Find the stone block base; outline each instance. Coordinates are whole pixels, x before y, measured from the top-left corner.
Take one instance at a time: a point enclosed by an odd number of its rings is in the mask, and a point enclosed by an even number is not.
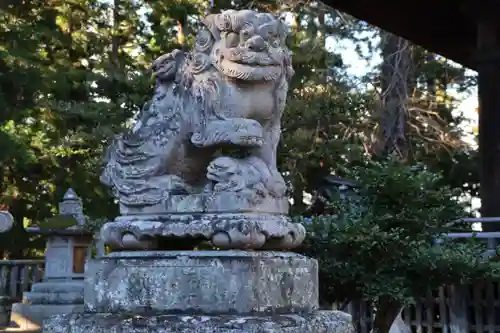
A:
[[[12,312],[20,315],[26,318],[39,325],[42,325],[43,320],[51,316],[63,314],[69,314],[82,313],[84,308],[83,304],[50,305],[48,304],[30,304],[16,303],[12,305]]]
[[[295,253],[279,252],[222,251],[167,251],[165,252],[115,252],[105,257],[87,261],[86,271],[84,304],[86,312],[101,313],[130,313],[139,314],[192,313],[214,315],[230,313],[235,314],[262,313],[310,313],[318,308],[317,261]]]
[[[264,316],[242,316],[230,315],[208,316],[175,315],[141,316],[113,314],[85,314],[59,315],[51,317],[44,322],[43,333],[107,333],[111,332],[130,333],[354,333],[350,315],[339,311],[319,311],[309,314],[304,314]]]

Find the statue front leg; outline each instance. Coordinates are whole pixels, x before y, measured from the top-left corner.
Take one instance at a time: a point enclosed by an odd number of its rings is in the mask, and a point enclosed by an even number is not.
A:
[[[281,128],[279,122],[266,127],[263,134],[264,142],[261,147],[254,149],[253,156],[260,158],[267,166],[270,174],[266,182],[266,186],[270,192],[275,197],[283,197],[286,192],[286,184],[281,173],[277,170],[277,148],[280,140]]]

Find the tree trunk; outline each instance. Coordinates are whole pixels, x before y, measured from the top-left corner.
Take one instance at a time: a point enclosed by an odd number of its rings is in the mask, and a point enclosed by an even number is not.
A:
[[[111,44],[111,48],[110,61],[113,65],[114,68],[118,67],[118,61],[121,35],[120,37],[120,24],[121,20],[120,13],[120,0],[114,0],[113,5],[113,30]]]
[[[381,79],[380,86],[381,90],[379,102],[379,107],[375,116],[377,124],[374,139],[371,146],[371,154],[378,157],[382,157],[392,153],[396,153],[402,158],[406,158],[408,154],[408,146],[405,133],[405,129],[408,110],[408,105],[411,95],[414,78],[413,49],[412,45],[406,40],[400,37],[384,32],[381,35],[381,44],[383,61],[381,71]]]
[[[401,310],[394,321],[390,328],[389,333],[412,333],[412,331],[408,324],[402,319],[402,312],[403,308]]]
[[[387,296],[382,296],[378,298],[378,300],[375,305],[376,313],[371,333],[389,333],[389,332],[394,321],[397,317],[401,311],[402,307],[402,303],[391,298]]]

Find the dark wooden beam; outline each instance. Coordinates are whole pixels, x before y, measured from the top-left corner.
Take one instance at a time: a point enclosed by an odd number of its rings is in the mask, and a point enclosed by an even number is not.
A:
[[[481,212],[483,217],[500,217],[500,93],[500,34],[499,25],[494,15],[477,15],[478,22],[477,51],[476,55],[478,74],[479,112],[479,140],[481,167],[480,195],[481,199]],[[495,231],[500,230],[500,224],[486,224],[482,226],[484,231]]]
[[[385,30],[409,40],[414,43],[472,69],[476,69],[475,56],[477,28],[475,22],[464,14],[463,0],[457,0],[452,2],[436,0],[423,0],[419,2],[408,2],[397,0],[324,0],[324,3]],[[500,8],[500,6],[490,9]]]

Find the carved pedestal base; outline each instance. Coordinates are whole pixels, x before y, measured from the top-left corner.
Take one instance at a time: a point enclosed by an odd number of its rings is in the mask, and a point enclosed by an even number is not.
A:
[[[180,213],[176,214],[140,215],[119,216],[116,221],[105,224],[101,231],[101,239],[114,250],[162,250],[177,249],[190,250],[204,242],[210,242],[213,246],[223,249],[291,249],[301,244],[305,236],[305,228],[300,224],[291,222],[290,218],[284,215],[259,213],[235,213],[207,214]]]
[[[43,333],[107,333],[111,332],[130,333],[353,333],[350,316],[341,312],[317,311],[318,301],[317,261],[294,253],[245,251],[167,251],[163,252],[117,252],[88,262],[85,281],[85,313],[53,316],[44,321]]]
[[[223,314],[274,313],[293,313],[314,311],[318,308],[317,264],[315,260],[293,253],[280,252],[234,251],[177,251],[143,252],[114,252],[105,257],[89,261],[86,268],[85,291],[84,299],[86,311],[98,313],[132,313],[136,314],[181,313]]]
[[[351,316],[345,313],[337,311],[320,311],[310,314],[279,315],[269,316],[248,316],[226,315],[209,316],[199,315],[172,315],[144,316],[117,314],[88,314],[60,315],[52,317],[44,326],[44,333],[107,333],[111,332],[130,333],[266,333],[355,333],[351,323]]]

